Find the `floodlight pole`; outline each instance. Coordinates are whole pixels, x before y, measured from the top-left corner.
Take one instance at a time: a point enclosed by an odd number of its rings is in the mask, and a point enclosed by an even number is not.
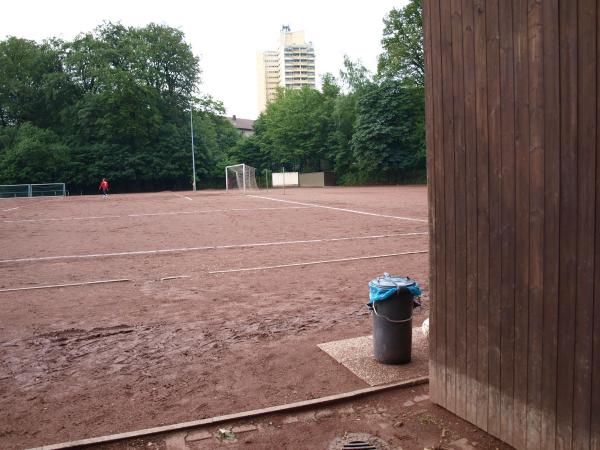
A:
[[[192,159],[193,181],[193,191],[196,192],[196,174],[195,161],[194,140],[193,119],[193,107],[191,103],[190,105],[190,117],[191,137],[191,141]]]

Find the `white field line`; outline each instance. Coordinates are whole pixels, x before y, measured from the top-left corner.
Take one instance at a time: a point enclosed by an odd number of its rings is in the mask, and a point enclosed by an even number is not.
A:
[[[191,198],[187,196],[183,197],[188,200],[192,201],[192,198]]]
[[[408,217],[380,214],[350,209],[316,204],[293,201],[273,198],[264,196],[254,195],[247,195],[250,197],[259,198],[268,200],[281,202],[301,205],[305,206],[329,209],[359,214],[387,218],[417,222],[428,223],[428,219],[421,219]]]
[[[159,216],[180,215],[201,214],[223,212],[238,212],[249,211],[272,210],[305,209],[311,207],[307,206],[294,206],[292,207],[280,207],[244,208],[219,209],[215,210],[180,211],[172,212],[144,213],[121,215],[90,216],[78,217],[54,218],[26,219],[3,220],[4,223],[42,222],[80,220],[89,220],[108,219],[130,217],[140,217]]]
[[[27,287],[15,288],[0,289],[0,292],[9,292],[31,290],[42,289],[59,288],[91,285],[112,283],[127,282],[132,281],[128,279],[112,279],[110,280],[103,280],[84,282],[52,285],[34,286]]]
[[[242,244],[221,245],[213,246],[190,247],[167,249],[150,250],[123,252],[89,254],[79,255],[70,255],[39,257],[34,257],[11,259],[0,260],[0,264],[24,262],[50,261],[55,260],[72,260],[103,257],[113,257],[139,255],[144,255],[185,252],[242,248],[270,246],[315,243],[354,240],[374,239],[429,234],[426,232],[411,232],[409,233],[403,233],[379,235],[332,238],[305,240],[282,241]]]
[[[191,276],[187,275],[179,275],[177,276],[172,276],[164,277],[160,279],[161,282],[164,281],[179,279],[187,278],[191,278]]]
[[[237,272],[251,271],[266,270],[292,267],[313,265],[331,263],[351,261],[370,259],[382,258],[405,255],[428,253],[428,250],[421,250],[415,251],[397,253],[367,256],[346,258],[327,260],[316,261],[296,263],[268,266],[246,268],[211,271],[207,272],[211,274],[232,273]]]
[[[15,210],[21,208],[21,206],[16,206],[18,207],[15,207],[7,209],[3,209],[2,212],[6,212]]]

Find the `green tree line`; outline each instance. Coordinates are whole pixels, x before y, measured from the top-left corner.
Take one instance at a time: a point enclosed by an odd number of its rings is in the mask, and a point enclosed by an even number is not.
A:
[[[365,68],[347,58],[338,78],[328,74],[322,79],[322,89],[281,90],[278,96],[256,120],[254,136],[243,138],[225,117],[222,102],[197,92],[201,76],[199,61],[181,31],[164,25],[149,24],[141,29],[108,22],[70,41],[50,39],[40,43],[15,37],[0,41],[0,184],[66,182],[71,193],[93,192],[100,177],[108,177],[116,192],[191,188],[190,108],[193,112],[197,181],[199,187],[223,187],[224,166],[243,162],[262,170],[333,170],[342,184],[404,182],[424,172],[425,157],[422,68],[421,10],[418,0],[413,0],[406,8],[391,11],[384,19],[383,51],[376,75],[369,74]]]
[[[129,28],[119,24],[105,23],[90,33],[80,35],[69,43],[54,39],[39,43],[11,36],[0,43],[0,184],[33,183],[66,181],[73,192],[94,190],[96,181],[103,177],[110,178],[112,186],[121,191],[187,188],[191,186],[190,108],[193,107],[198,161],[198,180],[208,186],[215,184],[214,160],[225,158],[225,151],[236,143],[240,135],[227,120],[221,117],[224,112],[222,104],[209,97],[195,97],[201,73],[198,61],[180,31],[166,26],[151,24],[142,28]]]

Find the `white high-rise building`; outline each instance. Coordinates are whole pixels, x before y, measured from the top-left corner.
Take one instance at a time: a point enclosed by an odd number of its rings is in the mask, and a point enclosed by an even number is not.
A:
[[[261,52],[257,55],[258,105],[260,112],[264,111],[268,102],[275,99],[277,87],[282,87],[296,89],[306,86],[315,88],[315,56],[312,42],[306,42],[303,30],[292,32],[289,26],[283,26],[281,30],[278,49]]]

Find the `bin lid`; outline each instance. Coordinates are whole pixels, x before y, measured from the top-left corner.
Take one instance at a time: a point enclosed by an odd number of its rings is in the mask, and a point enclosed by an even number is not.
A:
[[[376,301],[382,301],[391,297],[402,288],[406,288],[412,294],[413,298],[421,296],[421,291],[417,282],[409,277],[401,276],[393,276],[388,273],[384,273],[384,275],[376,278],[369,282],[369,305]]]
[[[389,275],[389,273],[384,273],[383,276],[379,276],[371,281],[370,284],[371,285],[378,288],[392,288],[407,287],[415,285],[416,281],[410,277]]]

